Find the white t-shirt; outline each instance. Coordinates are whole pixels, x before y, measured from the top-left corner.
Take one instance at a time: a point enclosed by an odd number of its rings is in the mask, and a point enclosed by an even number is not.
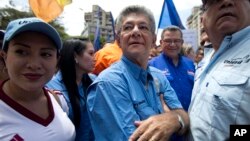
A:
[[[45,120],[30,111],[24,107],[14,101],[9,97],[0,89],[0,140],[3,141],[42,141],[73,141],[75,138],[75,129],[73,124],[57,102],[53,95],[47,92],[46,94],[47,100],[48,98],[49,115]]]

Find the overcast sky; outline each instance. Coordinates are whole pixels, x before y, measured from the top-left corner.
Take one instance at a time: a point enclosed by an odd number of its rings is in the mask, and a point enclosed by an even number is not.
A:
[[[83,23],[84,19],[84,13],[87,12],[91,12],[92,10],[92,5],[99,5],[104,10],[107,12],[110,11],[112,12],[114,18],[116,18],[121,10],[125,7],[129,5],[143,5],[150,9],[154,14],[156,22],[157,26],[158,25],[159,17],[160,17],[161,9],[163,4],[163,0],[73,0],[73,3],[65,7],[64,12],[62,15],[64,18],[63,22],[65,23],[67,31],[68,34],[73,35],[80,35],[81,32],[84,27]],[[201,4],[201,0],[173,0],[174,3],[184,26],[186,26],[186,20],[191,13],[192,8]]]
[[[92,10],[92,5],[99,5],[104,10],[107,12],[110,11],[112,12],[114,18],[115,18],[119,15],[120,10],[129,5],[143,5],[148,8],[153,12],[155,17],[156,23],[158,26],[159,16],[160,18],[161,9],[163,4],[163,0],[72,0],[73,2],[69,5],[68,5],[64,8],[64,12],[61,15],[66,31],[69,35],[80,35],[84,28],[84,13],[87,12],[91,12]],[[181,19],[184,26],[186,26],[186,20],[191,13],[192,8],[201,4],[201,0],[173,0],[173,1]],[[21,8],[24,5],[28,6],[28,0],[12,0],[17,4],[18,8],[20,4]],[[1,1],[0,6],[1,7],[2,7],[10,0],[0,0]]]

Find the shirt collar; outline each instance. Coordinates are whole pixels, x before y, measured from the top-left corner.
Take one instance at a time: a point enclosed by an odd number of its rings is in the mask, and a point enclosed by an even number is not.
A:
[[[151,74],[150,75],[150,70],[148,66],[146,70],[145,70],[141,68],[141,67],[136,64],[132,62],[127,58],[124,56],[122,56],[121,60],[123,61],[126,66],[126,67],[131,74],[137,79],[140,80],[145,84],[146,84],[147,80],[153,80],[153,78]]]
[[[241,39],[244,39],[248,40],[250,36],[250,26],[247,26],[247,27],[231,35],[225,36],[221,45],[217,52],[218,52],[217,54],[221,52],[225,52],[223,51],[234,46],[240,42],[244,41]]]
[[[249,32],[250,34],[250,26],[247,26],[247,27],[235,33],[230,36],[226,36],[225,39],[231,39],[231,43],[234,44],[236,44],[242,41],[242,39],[247,39],[247,40],[250,38],[245,38],[250,36]]]

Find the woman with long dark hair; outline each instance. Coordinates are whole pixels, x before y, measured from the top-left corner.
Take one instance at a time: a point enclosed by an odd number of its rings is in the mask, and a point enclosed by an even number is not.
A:
[[[88,116],[86,105],[86,99],[87,95],[86,91],[88,87],[92,82],[96,75],[88,74],[93,71],[94,65],[95,64],[94,59],[94,48],[91,42],[87,39],[73,38],[75,39],[69,39],[64,42],[63,47],[60,53],[60,57],[58,65],[58,70],[57,74],[53,78],[47,85],[51,89],[58,90],[64,95],[69,107],[69,116],[76,128],[76,140],[83,141],[89,141],[94,140],[94,137]]]

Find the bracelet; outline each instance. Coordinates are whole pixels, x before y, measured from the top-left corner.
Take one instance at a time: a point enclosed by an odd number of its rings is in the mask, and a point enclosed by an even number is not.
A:
[[[185,124],[182,118],[178,113],[177,115],[180,126],[180,130],[179,128],[178,133],[182,133],[183,129],[185,128]]]

